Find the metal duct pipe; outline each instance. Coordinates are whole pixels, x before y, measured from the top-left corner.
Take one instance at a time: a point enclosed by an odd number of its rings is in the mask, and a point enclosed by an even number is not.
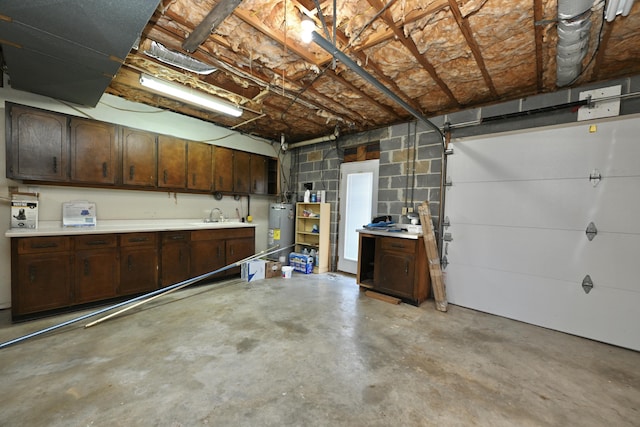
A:
[[[329,135],[323,136],[308,140],[290,144],[286,147],[289,149],[297,148],[323,142],[332,141],[336,139],[339,135],[339,130],[337,126],[333,133]]]
[[[444,139],[442,131],[434,124],[389,89],[383,85],[370,74],[356,63],[348,57],[335,46],[321,36],[316,31],[312,31],[312,40],[335,58],[339,60],[362,78],[382,92],[401,106],[418,120],[424,123],[428,126],[432,128]]]
[[[588,50],[591,24],[590,18],[591,14],[590,10],[593,5],[593,0],[558,0],[558,15],[559,21],[557,27],[558,34],[557,51],[557,86],[565,86],[571,84],[579,76],[582,71],[582,62]]]

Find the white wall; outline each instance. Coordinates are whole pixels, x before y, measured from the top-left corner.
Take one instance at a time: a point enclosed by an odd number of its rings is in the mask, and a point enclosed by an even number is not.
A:
[[[243,216],[247,216],[247,197],[242,197],[238,202],[228,195],[218,202],[210,195],[128,190],[118,190],[40,185],[33,187],[6,178],[6,149],[0,149],[0,198],[7,199],[9,186],[19,186],[21,191],[35,190],[40,193],[39,220],[62,220],[62,203],[71,200],[87,200],[97,203],[97,219],[139,219],[204,218],[213,207],[219,207],[227,217],[235,217],[237,208]],[[5,81],[5,87],[0,88],[0,141],[5,142],[5,100],[21,104],[155,132],[275,157],[277,144],[273,146],[265,140],[254,138],[192,118],[127,101],[111,95],[104,95],[95,108],[80,107],[29,93],[11,89]],[[10,208],[7,200],[1,200],[0,210],[0,308],[10,307],[10,286],[11,282],[10,267],[10,239],[3,236],[10,223]],[[267,248],[268,215],[269,203],[279,200],[272,196],[251,196],[250,211],[256,225],[256,250],[261,251]],[[289,159],[280,159],[287,163]]]

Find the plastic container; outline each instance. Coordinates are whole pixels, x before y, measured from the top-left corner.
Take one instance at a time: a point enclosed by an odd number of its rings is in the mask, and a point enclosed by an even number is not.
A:
[[[292,277],[292,273],[294,268],[291,266],[283,266],[282,269],[282,277],[286,279],[288,279]]]

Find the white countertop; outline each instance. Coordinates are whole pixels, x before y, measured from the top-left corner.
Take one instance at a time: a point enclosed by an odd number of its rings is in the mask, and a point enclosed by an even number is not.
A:
[[[415,233],[409,232],[405,230],[399,231],[373,230],[365,229],[358,229],[357,232],[361,233],[374,235],[388,237],[392,237],[417,240],[418,238],[422,236],[422,233]]]
[[[237,220],[226,220],[223,222],[212,222],[206,223],[201,219],[155,219],[133,220],[98,220],[97,225],[84,227],[62,227],[62,221],[38,221],[38,229],[20,229],[14,228],[10,229],[5,232],[5,237],[24,237],[45,236],[91,234],[119,233],[165,231],[228,228],[255,227],[256,225],[252,223],[244,223]]]

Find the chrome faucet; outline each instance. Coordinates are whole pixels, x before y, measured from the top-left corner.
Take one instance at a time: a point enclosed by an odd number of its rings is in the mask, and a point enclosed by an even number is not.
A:
[[[221,209],[217,208],[213,208],[210,212],[209,218],[209,222],[223,222],[224,218]]]

